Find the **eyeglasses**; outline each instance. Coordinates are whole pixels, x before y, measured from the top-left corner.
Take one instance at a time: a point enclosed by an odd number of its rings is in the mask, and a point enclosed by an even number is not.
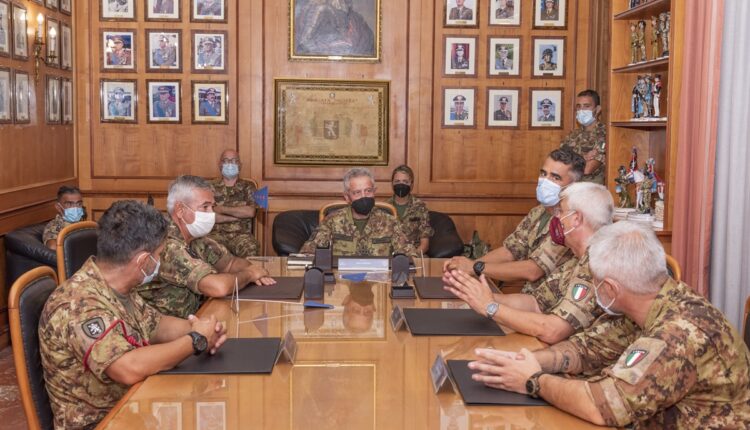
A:
[[[64,208],[72,208],[76,207],[81,208],[83,207],[83,201],[72,202],[70,201],[65,201],[67,202],[62,202],[61,205]]]
[[[241,161],[237,158],[232,158],[230,159],[226,158],[222,158],[220,161],[223,163],[230,163],[237,164]]]
[[[376,189],[375,187],[370,187],[372,188],[368,188],[361,190],[352,190],[348,191],[348,193],[351,197],[356,198],[360,197],[364,195],[369,196],[374,196]]]

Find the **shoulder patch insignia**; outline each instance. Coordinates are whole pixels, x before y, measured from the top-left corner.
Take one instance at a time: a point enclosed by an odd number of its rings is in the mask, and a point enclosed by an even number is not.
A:
[[[99,317],[89,319],[82,324],[82,329],[85,334],[89,337],[93,339],[98,339],[104,332],[105,328],[103,318]]]
[[[576,284],[572,290],[572,296],[573,300],[577,302],[582,300],[583,299],[588,296],[589,288],[589,287],[583,284]]]
[[[611,369],[612,375],[632,385],[636,384],[648,373],[650,368],[662,355],[667,346],[666,342],[657,338],[642,337],[638,339],[632,344],[628,348],[620,357],[617,362]]]
[[[633,349],[627,356],[625,360],[625,367],[630,368],[636,365],[648,355],[648,351],[643,349]]]

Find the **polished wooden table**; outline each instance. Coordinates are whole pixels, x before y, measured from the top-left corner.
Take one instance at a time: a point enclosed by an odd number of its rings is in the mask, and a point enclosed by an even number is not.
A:
[[[281,337],[290,329],[299,343],[295,364],[277,364],[271,375],[173,375],[153,376],[134,386],[101,424],[99,428],[116,429],[154,428],[165,430],[250,429],[525,429],[575,429],[598,428],[552,407],[520,407],[464,406],[458,393],[434,394],[428,370],[439,351],[449,359],[472,359],[474,348],[491,346],[498,349],[515,350],[522,348],[537,349],[545,346],[534,338],[514,333],[499,337],[415,337],[406,331],[393,333],[388,318],[393,305],[388,293],[387,274],[380,274],[384,280],[357,282],[338,279],[336,285],[327,289],[324,301],[337,306],[331,310],[303,310],[300,305],[241,301],[239,314],[232,312],[230,300],[210,300],[200,309],[203,314],[213,314],[227,322],[229,337]],[[287,268],[284,258],[269,258],[262,263],[272,275],[302,276],[304,270]],[[403,307],[445,308],[462,306],[461,301],[417,300],[393,301]],[[444,260],[425,260],[415,275],[438,276]]]

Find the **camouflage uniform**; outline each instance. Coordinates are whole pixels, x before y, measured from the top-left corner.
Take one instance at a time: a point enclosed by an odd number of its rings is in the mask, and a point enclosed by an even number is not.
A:
[[[403,230],[408,240],[418,248],[420,244],[420,240],[424,238],[429,238],[434,235],[434,231],[429,222],[429,212],[424,202],[409,194],[405,210],[403,214],[399,219]],[[386,202],[396,207],[395,197],[392,197]]]
[[[138,347],[147,345],[157,329],[161,316],[158,311],[148,305],[133,291],[127,296],[121,296],[108,286],[93,258],[88,259],[81,269],[51,294],[40,317],[39,330],[40,350],[46,388],[49,394],[56,428],[81,428],[94,425],[99,422],[128,390],[128,386],[120,384],[110,379],[104,372],[110,365],[124,354]]]
[[[315,231],[310,239],[300,249],[300,253],[313,254],[317,247],[325,247],[332,243],[333,254],[343,256],[378,256],[387,257],[395,253],[402,253],[414,257],[418,255],[413,244],[409,242],[403,231],[400,223],[390,214],[376,208],[373,209],[368,218],[365,228],[360,232],[353,221],[352,210],[349,206],[327,216]]]
[[[599,122],[592,131],[588,131],[581,127],[574,130],[562,140],[560,147],[568,146],[584,158],[586,153],[593,149],[597,149],[597,153],[593,160],[599,161],[601,164],[597,170],[590,174],[582,176],[581,181],[592,182],[604,185],[604,177],[606,157],[606,127],[604,123]]]
[[[74,224],[64,220],[62,216],[58,215],[45,226],[43,233],[42,241],[46,245],[47,241],[52,240],[56,240],[61,230],[69,225]],[[82,218],[83,221],[86,218]]]
[[[259,243],[253,235],[253,218],[247,218],[236,221],[223,223],[216,223],[209,237],[223,245],[233,254],[241,258],[258,255],[259,249]],[[216,204],[222,206],[233,207],[246,205],[251,206],[256,206],[253,196],[256,188],[252,182],[238,178],[234,186],[229,187],[224,184],[221,177],[211,182],[211,186],[213,191]]]
[[[601,317],[590,329],[571,337],[569,341],[558,344],[552,348],[571,348],[578,355],[586,373],[597,372],[597,376],[588,379],[587,388],[607,425],[620,427],[630,424],[635,428],[669,429],[746,428],[750,425],[750,353],[737,332],[727,321],[720,311],[685,285],[669,278],[652,304],[642,329],[626,318]]]
[[[196,312],[200,306],[202,299],[202,295],[198,288],[199,281],[208,275],[218,273],[214,266],[220,259],[229,254],[228,250],[222,245],[207,237],[194,239],[188,245],[176,225],[172,222],[169,227],[164,249],[161,254],[161,264],[157,281],[138,287],[138,291],[144,300],[164,314],[184,318]]]
[[[533,282],[526,282],[522,290],[524,294],[529,294],[539,286],[548,277],[556,272],[557,268],[570,259],[573,254],[567,247],[556,245],[549,238],[549,221],[552,217],[541,204],[532,209],[511,234],[504,240],[503,245],[512,254],[515,261],[519,261],[531,259],[545,272],[545,276]]]

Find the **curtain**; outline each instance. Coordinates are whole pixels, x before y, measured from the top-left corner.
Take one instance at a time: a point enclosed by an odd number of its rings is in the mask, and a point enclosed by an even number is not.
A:
[[[750,82],[747,78],[750,67],[750,51],[747,46],[750,35],[750,2],[746,0],[726,0],[725,6],[721,66],[721,76],[714,198],[713,240],[711,254],[711,301],[725,313],[729,319],[738,329],[742,329],[741,321],[745,300],[750,294],[750,169],[750,152],[748,148],[750,128]]]

